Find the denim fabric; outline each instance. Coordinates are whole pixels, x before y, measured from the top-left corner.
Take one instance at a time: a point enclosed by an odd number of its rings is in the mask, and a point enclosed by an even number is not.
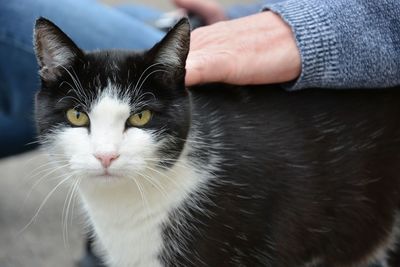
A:
[[[123,13],[148,24],[153,25],[156,20],[160,18],[161,14],[160,11],[149,7],[137,4],[134,5],[130,4],[122,4],[115,6],[115,8]]]
[[[114,8],[106,6],[92,0],[11,0],[0,0],[0,157],[9,155],[24,151],[34,146],[27,144],[35,140],[35,126],[33,120],[33,103],[34,95],[39,86],[36,61],[34,56],[32,42],[32,33],[35,19],[41,16],[50,19],[63,29],[82,48],[88,50],[110,48],[135,49],[144,49],[150,47],[162,38],[163,33],[151,27],[141,20],[154,19],[162,13],[142,6],[135,10],[135,6]]]
[[[265,5],[266,3],[271,4],[272,4],[285,1],[286,0],[257,0],[259,1],[255,1],[255,3],[251,4],[238,4],[230,6],[225,10],[226,14],[229,19],[233,19],[242,17],[254,14],[260,12]]]

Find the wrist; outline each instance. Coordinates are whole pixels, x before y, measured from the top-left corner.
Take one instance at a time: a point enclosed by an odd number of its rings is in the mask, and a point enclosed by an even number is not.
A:
[[[330,20],[325,7],[320,6],[312,1],[290,0],[284,2],[265,6],[264,10],[269,10],[279,15],[286,23],[292,27],[297,45],[299,49],[301,57],[301,71],[300,75],[295,82],[287,86],[288,90],[293,90],[312,87],[323,87],[330,86],[335,77],[339,76],[338,59],[338,51],[336,35],[332,28],[332,23]]]
[[[264,11],[258,15],[260,16],[264,15],[264,22],[266,27],[265,31],[270,35],[267,39],[268,44],[265,44],[272,47],[278,60],[281,59],[280,66],[275,66],[278,70],[276,79],[280,82],[286,82],[296,80],[301,74],[302,66],[300,50],[297,44],[295,36],[291,27],[282,17],[275,13],[270,11]]]

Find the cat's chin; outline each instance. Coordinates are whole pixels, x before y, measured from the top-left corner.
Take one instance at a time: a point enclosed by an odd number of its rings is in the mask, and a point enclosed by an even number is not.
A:
[[[95,172],[91,173],[88,175],[90,178],[104,180],[116,180],[123,179],[124,177],[122,174],[115,172],[105,170],[103,171]]]

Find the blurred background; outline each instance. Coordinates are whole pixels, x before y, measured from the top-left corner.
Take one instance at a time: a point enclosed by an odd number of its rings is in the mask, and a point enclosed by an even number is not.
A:
[[[68,267],[73,266],[83,253],[84,229],[84,219],[79,210],[79,204],[75,204],[74,213],[70,212],[67,227],[62,223],[62,219],[64,206],[69,204],[68,194],[69,190],[64,188],[51,192],[57,184],[57,172],[52,173],[43,179],[44,174],[49,172],[46,166],[48,160],[37,148],[35,150],[11,156],[0,159],[0,267]],[[137,3],[144,4],[165,11],[171,11],[175,7],[167,0],[140,0],[134,1],[112,0],[104,0],[103,2],[111,6],[120,4]],[[219,0],[220,3],[226,6],[237,3],[250,3],[256,1],[248,0]],[[12,134],[13,129],[7,129]],[[40,207],[40,212],[36,213]]]
[[[130,3],[138,3],[153,7],[167,11],[170,11],[174,9],[174,7],[169,0],[137,0],[133,1],[123,0],[104,0],[101,2],[103,2],[110,5],[114,5]],[[228,6],[234,4],[250,3],[257,2],[254,0],[218,0],[216,1],[226,6]]]

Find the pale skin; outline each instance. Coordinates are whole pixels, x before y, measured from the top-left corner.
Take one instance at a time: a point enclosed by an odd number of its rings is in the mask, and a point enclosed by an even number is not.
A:
[[[291,27],[278,15],[269,11],[233,20],[225,21],[225,15],[221,6],[212,0],[173,0],[176,5],[201,16],[210,25],[196,29],[192,32],[190,50],[186,67],[186,85],[191,86],[197,84],[213,82],[221,82],[240,85],[251,84],[266,84],[287,82],[296,79],[301,74],[301,57]]]

